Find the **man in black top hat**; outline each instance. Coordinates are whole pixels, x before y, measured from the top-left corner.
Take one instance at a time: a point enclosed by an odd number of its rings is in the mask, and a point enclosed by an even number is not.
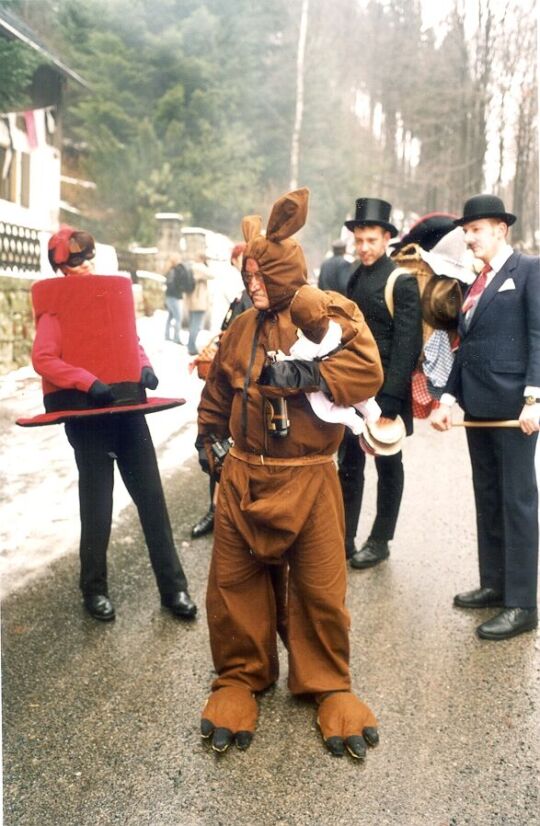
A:
[[[417,282],[413,275],[403,274],[399,276],[393,288],[394,310],[393,316],[385,303],[384,291],[389,275],[397,266],[386,254],[389,240],[398,233],[395,226],[390,223],[391,204],[377,198],[361,198],[356,201],[355,219],[345,222],[346,227],[353,232],[359,263],[353,270],[348,283],[347,294],[360,308],[378,346],[384,371],[384,384],[376,398],[381,408],[382,420],[394,420],[399,414],[405,422],[407,434],[412,433],[412,412],[410,392],[411,377],[420,353],[422,342],[421,309]],[[346,553],[353,568],[361,569],[375,566],[389,556],[389,542],[394,536],[404,485],[404,475],[401,451],[395,455],[375,457],[378,480],[376,517],[368,538],[360,550],[356,550],[355,541],[363,494],[365,455],[356,437],[347,432],[339,450],[339,472],[345,507],[346,539]]]
[[[346,242],[340,239],[336,239],[332,244],[332,256],[326,259],[321,266],[318,282],[319,289],[324,290],[332,290],[340,293],[346,295],[347,286],[351,271],[351,263],[345,258],[346,246]]]
[[[538,497],[534,458],[540,418],[540,259],[515,252],[507,241],[508,229],[517,218],[507,212],[501,199],[490,195],[476,195],[465,203],[463,217],[455,222],[464,229],[466,244],[485,265],[465,297],[459,319],[458,333],[461,341],[440,408],[432,414],[432,424],[438,431],[451,428],[451,406],[456,399],[465,412],[467,439],[472,467],[477,523],[480,587],[454,596],[454,605],[463,608],[503,607],[503,611],[478,627],[477,632],[481,638],[492,640],[506,639],[537,627]],[[520,424],[515,427],[503,426],[515,420]]]

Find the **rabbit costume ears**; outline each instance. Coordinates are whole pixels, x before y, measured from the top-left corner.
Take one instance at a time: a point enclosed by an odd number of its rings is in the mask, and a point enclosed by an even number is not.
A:
[[[273,206],[267,226],[266,235],[262,235],[262,220],[260,216],[246,216],[242,222],[242,229],[247,245],[243,259],[251,258],[256,261],[263,276],[270,301],[270,309],[280,310],[289,304],[296,291],[307,282],[307,268],[301,247],[291,236],[304,226],[307,217],[309,194],[308,188],[301,188],[280,197]]]

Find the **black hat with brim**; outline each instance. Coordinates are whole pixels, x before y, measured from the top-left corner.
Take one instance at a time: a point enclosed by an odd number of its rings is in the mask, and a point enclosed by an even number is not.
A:
[[[513,214],[506,212],[504,204],[502,200],[496,196],[485,194],[481,194],[472,197],[465,202],[463,213],[463,217],[455,220],[454,223],[459,226],[481,219],[492,218],[498,219],[510,226],[514,224],[517,219]]]
[[[392,237],[398,234],[398,230],[390,221],[391,204],[381,199],[375,198],[358,198],[355,203],[355,218],[345,222],[345,226],[352,232],[356,227],[369,226],[379,226],[390,233]]]
[[[393,248],[398,249],[411,243],[417,244],[424,250],[429,251],[447,234],[455,228],[454,220],[458,217],[454,214],[438,212],[434,212],[421,217],[401,239]]]

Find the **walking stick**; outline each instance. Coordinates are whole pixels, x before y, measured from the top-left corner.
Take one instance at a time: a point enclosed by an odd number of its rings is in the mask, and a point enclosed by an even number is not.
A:
[[[485,420],[487,421],[468,421],[452,422],[452,427],[461,426],[471,428],[491,428],[495,427],[504,428],[520,428],[519,420],[495,420],[491,421]]]

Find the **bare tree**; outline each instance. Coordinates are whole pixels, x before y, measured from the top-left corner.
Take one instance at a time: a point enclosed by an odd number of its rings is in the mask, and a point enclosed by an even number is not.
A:
[[[290,176],[290,190],[297,189],[298,183],[300,138],[302,123],[304,103],[304,74],[305,52],[308,22],[309,4],[309,0],[302,0],[301,16],[298,43],[297,58],[296,89],[296,105],[291,147]]]

